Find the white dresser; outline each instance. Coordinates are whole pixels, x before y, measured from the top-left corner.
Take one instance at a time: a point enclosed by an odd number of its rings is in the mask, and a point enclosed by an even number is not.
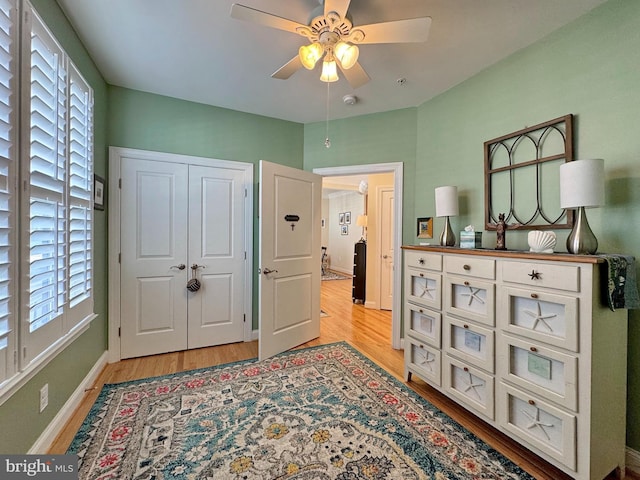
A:
[[[598,257],[589,256],[432,247],[404,246],[404,323],[405,379],[409,381],[413,373],[487,422],[574,478],[581,480],[601,480],[618,467],[624,471],[625,450],[627,310],[610,311],[603,299],[601,282],[607,282],[605,266]]]

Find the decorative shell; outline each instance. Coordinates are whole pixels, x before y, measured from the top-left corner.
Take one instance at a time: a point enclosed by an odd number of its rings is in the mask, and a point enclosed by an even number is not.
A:
[[[528,233],[528,243],[531,252],[542,253],[553,253],[553,249],[556,244],[556,235],[554,232],[548,231],[535,230]]]

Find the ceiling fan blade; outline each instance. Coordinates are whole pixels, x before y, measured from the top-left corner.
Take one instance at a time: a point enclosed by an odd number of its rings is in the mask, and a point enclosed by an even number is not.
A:
[[[344,69],[338,60],[338,65],[351,87],[355,89],[369,82],[370,78],[366,72],[361,65],[357,62],[349,69]]]
[[[231,9],[231,17],[236,19],[248,21],[262,25],[298,34],[297,28],[306,26],[294,21],[274,15],[246,6],[233,3]]]
[[[430,16],[403,20],[386,22],[361,26],[355,28],[363,31],[365,35],[364,39],[357,43],[362,44],[398,43],[423,42],[427,40],[432,19]]]
[[[324,0],[324,14],[326,17],[329,12],[336,12],[341,18],[345,18],[349,5],[351,0]]]
[[[302,63],[298,55],[297,55],[270,76],[273,78],[282,79],[284,80],[287,79],[302,67]]]

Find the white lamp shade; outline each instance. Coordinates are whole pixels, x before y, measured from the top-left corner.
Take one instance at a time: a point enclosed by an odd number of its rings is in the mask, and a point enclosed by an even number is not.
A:
[[[315,66],[318,60],[323,56],[324,50],[321,44],[317,42],[308,45],[304,45],[300,47],[299,52],[299,57],[303,65],[307,69],[312,70]]]
[[[564,209],[572,209],[582,207],[595,207],[604,205],[604,159],[585,159],[568,162],[561,165],[559,169],[560,185],[560,206]]]
[[[359,54],[359,50],[357,46],[353,45],[343,42],[338,42],[335,48],[335,57],[339,60],[341,64],[344,69],[349,69],[354,66],[358,59]]]
[[[366,227],[367,225],[367,216],[365,215],[359,215],[356,220],[356,225],[362,227]]]
[[[452,216],[457,216],[459,211],[458,204],[458,193],[457,186],[444,186],[435,188],[435,197],[436,215],[437,217]]]
[[[326,82],[334,82],[338,80],[336,61],[332,60],[324,60],[322,67],[322,72],[320,80]]]

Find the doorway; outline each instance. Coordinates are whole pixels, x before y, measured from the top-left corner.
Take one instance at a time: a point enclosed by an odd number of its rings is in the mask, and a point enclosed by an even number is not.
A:
[[[402,221],[402,209],[403,163],[391,163],[353,166],[318,168],[313,169],[313,173],[328,177],[363,175],[371,175],[383,173],[393,173],[393,200],[389,205],[392,225],[390,231],[391,238],[389,240],[390,250],[387,255],[391,255],[392,267],[392,282],[391,286],[392,298],[391,304],[392,316],[392,348],[401,349],[401,268],[394,268],[401,265]]]

